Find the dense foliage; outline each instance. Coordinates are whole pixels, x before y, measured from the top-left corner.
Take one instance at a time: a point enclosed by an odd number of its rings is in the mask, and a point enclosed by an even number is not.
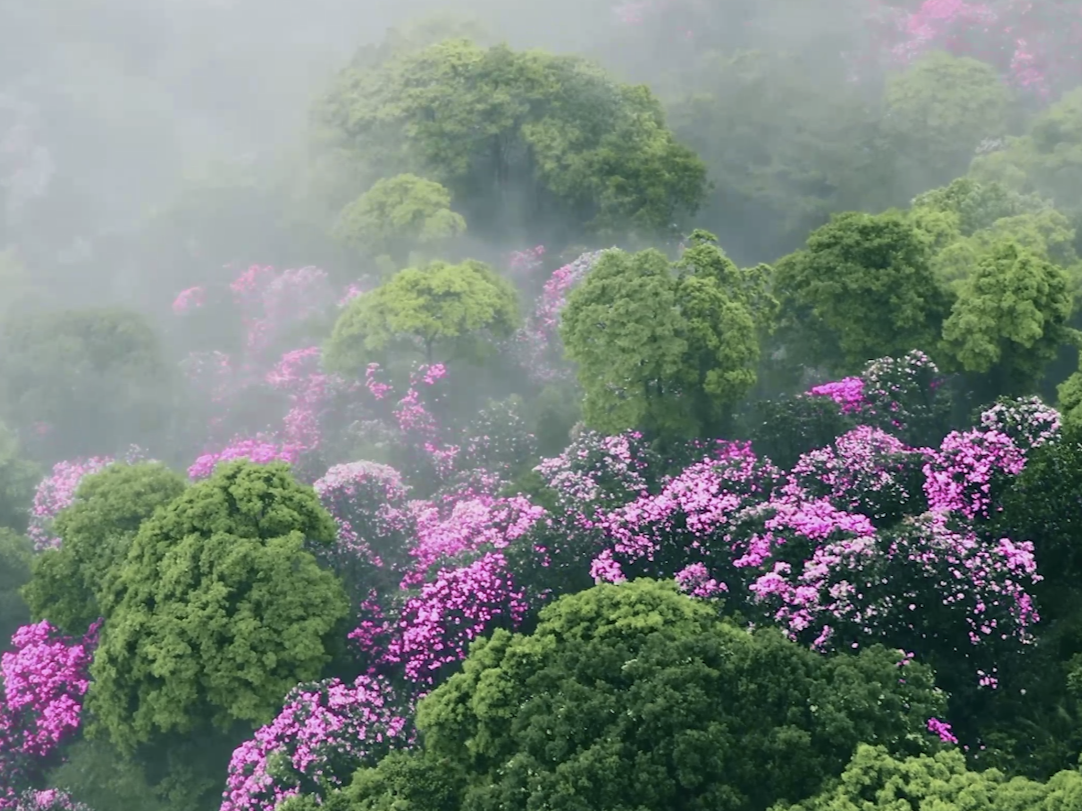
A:
[[[1082,6],[1074,2],[903,0],[612,0],[471,1],[477,19],[444,10],[356,46],[413,5],[312,0],[301,13],[273,0],[171,4],[60,1],[0,7],[0,811],[551,811],[1077,811],[1082,808],[1082,558],[1077,551],[1082,480],[1082,195]]]

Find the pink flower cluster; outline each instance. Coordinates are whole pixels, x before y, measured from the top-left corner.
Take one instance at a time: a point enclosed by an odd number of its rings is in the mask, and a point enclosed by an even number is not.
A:
[[[92,625],[84,637],[77,641],[64,637],[46,621],[18,628],[11,641],[13,650],[0,655],[0,672],[3,676],[3,702],[0,706],[0,766],[5,766],[4,774],[0,774],[0,809],[14,809],[19,793],[18,779],[27,780],[28,776],[23,770],[6,768],[8,762],[34,763],[43,761],[76,732],[80,725],[82,699],[89,686],[88,670],[97,642],[100,621]]]
[[[1007,436],[1025,453],[1059,437],[1061,426],[1061,417],[1057,410],[1048,406],[1037,396],[1021,397],[1012,400],[1002,399],[981,413],[978,420],[980,429],[986,432],[997,432]]]
[[[628,432],[615,436],[607,436],[595,431],[583,429],[576,433],[568,447],[559,456],[543,460],[535,469],[547,486],[556,492],[561,508],[567,511],[587,513],[620,505],[646,494],[649,488],[647,478],[650,468],[657,461],[648,449],[641,433]]]
[[[925,0],[915,10],[898,18],[898,40],[891,49],[894,58],[904,64],[931,50],[944,50],[956,55],[972,56],[994,65],[1017,87],[1028,89],[1042,96],[1048,96],[1055,84],[1068,77],[1078,67],[1077,46],[1082,40],[1082,10],[1025,0],[992,0],[988,2],[968,2],[964,0]]]
[[[413,707],[396,707],[394,691],[385,680],[361,675],[350,685],[335,679],[297,685],[285,698],[284,707],[276,718],[234,751],[229,767],[221,811],[272,811],[288,798],[303,793],[323,799],[324,793],[347,782],[358,767],[374,764],[392,748],[409,743],[410,731],[407,719]]]
[[[381,567],[405,555],[407,538],[414,521],[407,507],[408,487],[394,468],[373,462],[361,461],[332,466],[313,486],[321,502],[335,520],[338,528],[337,543],[333,557],[364,558],[372,565]]]
[[[666,482],[656,495],[649,494],[602,513],[575,531],[592,544],[585,530],[601,529],[607,542],[593,560],[590,574],[597,581],[619,582],[636,576],[673,577],[684,590],[702,597],[726,596],[750,616],[782,626],[791,636],[822,650],[843,641],[852,645],[905,642],[923,653],[977,647],[990,657],[998,645],[1028,645],[1037,616],[1028,590],[1039,581],[1031,544],[1006,539],[985,543],[969,527],[955,526],[958,506],[969,502],[939,498],[937,483],[922,482],[920,460],[930,451],[915,451],[876,429],[861,428],[839,439],[833,449],[806,454],[789,478],[747,450],[731,453],[726,460],[705,459]],[[854,506],[892,502],[891,519],[880,529]],[[989,467],[971,454],[957,460],[960,476],[968,464],[986,473]],[[925,512],[926,504],[910,495],[924,485],[939,512]],[[981,684],[995,687],[995,679],[980,669]],[[816,495],[825,488],[834,503]],[[956,443],[946,442],[949,459]]]
[[[204,306],[206,302],[206,289],[200,285],[181,291],[176,297],[172,305],[173,313],[180,315],[194,309]]]
[[[400,665],[406,678],[418,684],[432,684],[437,678],[441,670],[464,659],[471,641],[494,628],[497,622],[502,621],[515,628],[524,618],[529,608],[522,592],[516,588],[504,555],[499,552],[488,552],[467,565],[440,569],[432,580],[422,586],[418,595],[408,598],[395,627],[395,634],[387,648],[385,662]]]
[[[321,351],[318,346],[286,352],[265,378],[272,388],[286,392],[290,400],[290,408],[284,418],[280,434],[284,445],[301,450],[312,450],[318,447],[322,438],[321,419],[326,408],[332,388],[339,381],[331,376],[323,373],[320,365]]]
[[[813,396],[824,396],[829,397],[837,403],[843,413],[859,413],[863,404],[863,380],[858,377],[848,377],[839,381],[831,382],[813,387],[806,393]]]
[[[416,531],[415,541],[409,552],[414,564],[402,581],[402,588],[411,588],[421,585],[437,565],[448,565],[458,558],[483,549],[500,550],[525,535],[545,516],[545,511],[522,496],[498,499],[474,495],[457,501],[452,505],[448,514],[442,515],[437,505],[427,503],[415,505]]]
[[[296,462],[301,449],[295,446],[283,445],[262,439],[242,439],[238,438],[221,450],[200,455],[188,469],[188,475],[193,481],[210,477],[219,463],[233,460],[246,459],[256,464],[266,464],[276,461],[284,461],[292,464]]]
[[[865,515],[877,524],[909,514],[923,512],[924,505],[914,500],[922,495],[920,488],[920,476],[924,463],[934,454],[931,449],[911,449],[896,438],[876,428],[860,426],[835,439],[830,446],[811,451],[801,456],[790,472],[791,486],[797,492],[826,499],[840,509]]]
[[[582,255],[570,263],[554,271],[544,286],[533,313],[517,336],[517,342],[520,347],[527,370],[541,383],[565,378],[569,373],[569,368],[563,360],[563,354],[558,335],[560,314],[567,302],[568,295],[596,263],[604,251],[594,251]]]
[[[61,461],[55,464],[50,473],[37,486],[31,508],[27,535],[32,541],[36,551],[59,548],[62,541],[52,533],[52,523],[60,512],[74,503],[76,491],[85,476],[99,472],[117,460],[109,455]],[[132,464],[145,458],[142,450],[133,445],[124,457],[125,462]]]
[[[927,728],[930,733],[938,736],[943,742],[953,744],[959,743],[952,731],[951,725],[937,718],[929,718],[927,722]]]
[[[996,431],[971,430],[963,433],[953,432],[945,438],[923,470],[926,478],[924,487],[930,508],[937,512],[956,512],[968,519],[987,518],[994,501],[994,488],[1009,476],[1017,476],[1025,466],[1025,454],[1007,435]]]
[[[78,802],[66,792],[56,789],[49,789],[45,790],[29,790],[21,795],[13,811],[91,811],[90,807],[84,803]]]

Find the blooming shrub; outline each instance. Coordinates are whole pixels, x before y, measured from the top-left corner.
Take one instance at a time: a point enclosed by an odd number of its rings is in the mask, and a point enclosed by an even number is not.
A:
[[[826,498],[838,509],[865,515],[877,526],[886,526],[901,519],[905,515],[918,515],[928,507],[922,490],[923,478],[922,468],[932,451],[925,449],[911,449],[896,438],[875,428],[861,426],[840,437],[829,446],[804,454],[791,469],[791,486],[811,498]]]
[[[348,569],[351,562],[360,559],[375,567],[389,567],[400,575],[406,567],[408,537],[413,525],[413,517],[407,507],[409,489],[398,472],[389,466],[372,462],[361,461],[332,466],[313,486],[321,502],[334,519],[337,527],[337,543],[333,548],[319,553],[328,556],[334,568],[340,571]]]
[[[967,519],[988,518],[1001,488],[1008,476],[1016,476],[1025,467],[1025,455],[1006,434],[995,431],[970,430],[963,433],[953,432],[945,438],[924,469],[926,479],[924,487],[930,508],[938,512],[956,512]]]
[[[334,679],[296,685],[286,696],[283,709],[271,723],[258,729],[252,738],[236,749],[230,761],[221,811],[272,811],[288,798],[304,793],[322,800],[329,791],[346,783],[358,767],[374,764],[392,748],[409,742],[411,706],[398,702],[393,690],[386,681],[361,675],[350,685]]]
[[[67,793],[57,789],[49,789],[45,790],[30,790],[21,795],[13,811],[91,811],[90,807],[84,803],[78,802]]]
[[[246,459],[256,464],[266,464],[277,461],[295,463],[300,453],[299,448],[260,439],[237,439],[219,451],[200,455],[188,469],[188,476],[193,480],[200,480],[210,477],[218,464],[227,461]]]
[[[77,641],[63,636],[46,621],[18,628],[11,641],[13,649],[0,656],[0,672],[3,676],[3,701],[0,710],[0,809],[14,809],[19,796],[44,769],[50,756],[79,729],[83,697],[89,686],[88,670],[96,645],[100,623],[94,623],[83,638]]]

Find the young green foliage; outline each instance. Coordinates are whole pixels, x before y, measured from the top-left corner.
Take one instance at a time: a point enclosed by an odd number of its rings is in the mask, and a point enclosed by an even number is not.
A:
[[[389,351],[418,352],[426,363],[455,359],[478,360],[489,347],[489,340],[510,337],[519,323],[518,300],[514,287],[482,262],[467,260],[457,265],[437,261],[420,268],[408,268],[400,271],[378,288],[355,299],[338,319],[326,348],[326,361],[329,367],[347,374],[360,374],[369,362],[385,360]]]
[[[297,484],[284,463],[261,465],[241,461],[221,465],[212,477],[195,485],[143,523],[135,537],[118,583],[100,602],[108,619],[92,667],[92,685],[86,702],[96,724],[125,752],[160,733],[229,728],[236,721],[263,723],[272,718],[286,692],[298,682],[317,679],[328,660],[330,633],[349,610],[343,588],[335,575],[319,567],[309,547],[335,543],[336,527],[311,488]]]

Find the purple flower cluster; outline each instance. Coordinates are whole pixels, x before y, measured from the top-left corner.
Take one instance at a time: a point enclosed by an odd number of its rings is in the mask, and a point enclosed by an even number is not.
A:
[[[89,806],[75,800],[66,792],[56,789],[49,789],[45,790],[30,790],[22,794],[14,808],[14,811],[91,811]]]
[[[557,457],[546,459],[534,469],[548,486],[556,492],[559,505],[564,511],[588,513],[620,505],[646,494],[649,489],[648,478],[650,470],[658,461],[648,448],[641,433],[629,432],[614,436],[607,436],[595,431],[583,429],[577,432],[568,447]]]
[[[386,652],[385,662],[399,664],[406,678],[418,684],[432,684],[446,666],[456,664],[465,658],[470,642],[494,628],[497,621],[504,621],[514,628],[525,618],[529,607],[522,592],[516,588],[504,554],[497,552],[489,552],[465,566],[441,568],[430,581],[421,586],[419,594],[407,599]]]
[[[364,765],[373,765],[392,748],[409,743],[411,706],[398,707],[393,689],[385,680],[361,675],[350,685],[335,679],[297,685],[286,696],[282,710],[272,722],[256,731],[253,737],[235,750],[230,761],[221,811],[272,811],[288,798],[303,793],[323,799],[327,792],[344,784],[356,769]]]
[[[389,552],[393,558],[404,554],[413,520],[407,505],[409,489],[398,472],[389,466],[372,462],[362,461],[332,466],[313,486],[321,502],[334,519],[338,529],[337,543],[332,557],[362,558],[380,568],[390,562],[383,559]]]
[[[864,383],[860,377],[847,377],[839,381],[831,382],[813,387],[806,393],[813,396],[824,396],[829,397],[837,403],[843,413],[859,413],[864,403],[863,391]]]
[[[560,314],[567,302],[568,295],[596,263],[605,251],[595,251],[583,254],[570,263],[554,271],[546,283],[531,315],[517,337],[525,366],[531,375],[541,383],[567,378],[570,368],[563,362],[561,346],[558,335]]]
[[[55,464],[50,473],[37,486],[32,504],[27,536],[32,540],[36,551],[59,548],[62,540],[52,533],[52,524],[59,512],[73,504],[78,487],[85,476],[102,470],[115,461],[112,457],[92,457],[87,459],[78,459],[62,461]]]
[[[296,462],[301,449],[293,446],[283,445],[262,439],[242,439],[238,438],[220,450],[200,455],[188,469],[188,475],[193,481],[210,477],[219,463],[233,460],[246,459],[256,464],[268,464],[275,461]]]
[[[83,697],[89,686],[88,670],[96,645],[100,622],[93,624],[83,638],[77,641],[63,636],[46,621],[18,628],[11,641],[14,649],[0,656],[0,672],[3,676],[3,702],[0,706],[0,798],[0,810],[16,808],[17,799],[45,759],[79,729]]]
[[[971,430],[963,433],[953,432],[946,437],[924,469],[926,479],[924,487],[930,508],[937,512],[956,512],[968,519],[989,517],[997,487],[1010,476],[1016,476],[1025,467],[1025,454],[1007,435],[996,431]]]

